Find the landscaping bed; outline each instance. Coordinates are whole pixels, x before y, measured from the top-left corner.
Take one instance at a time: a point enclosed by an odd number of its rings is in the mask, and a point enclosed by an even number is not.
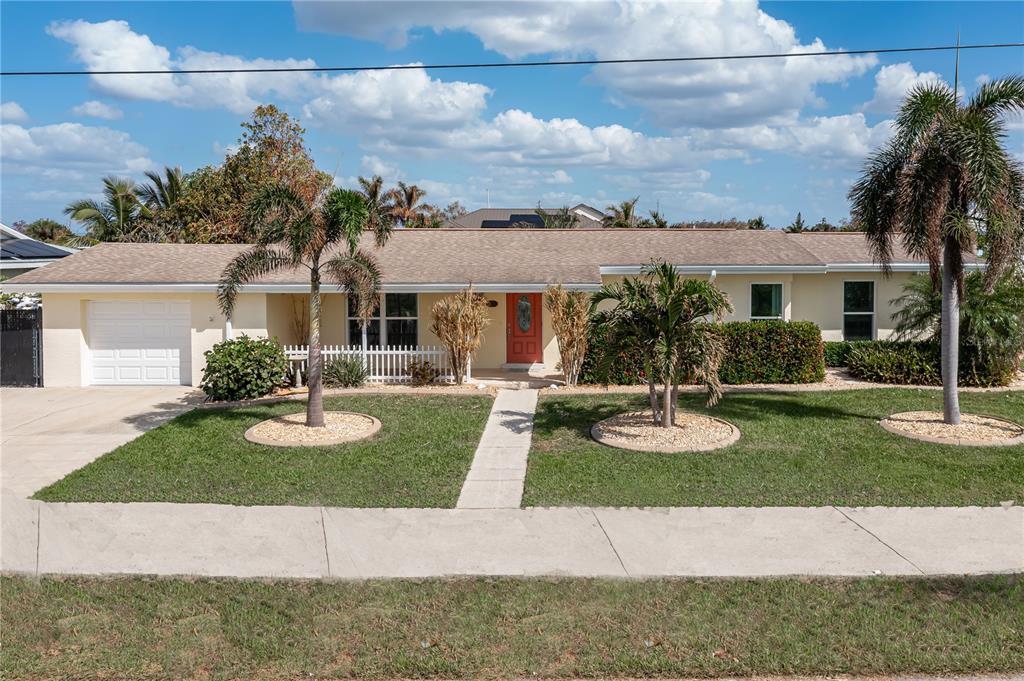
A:
[[[379,419],[383,428],[370,439],[331,446],[271,447],[245,441],[245,430],[267,419],[303,411],[306,403],[294,400],[217,409],[195,409],[120,447],[35,494],[35,498],[48,501],[133,502],[149,501],[251,505],[317,505],[363,507],[454,507],[491,407],[492,399],[484,395],[442,396],[385,395],[353,395],[324,398],[326,410],[360,412]]]
[[[681,395],[680,408],[714,416],[736,425],[743,435],[737,443],[710,453],[664,453],[615,450],[591,440],[592,424],[619,413],[646,409],[646,393],[544,394],[538,406],[523,500],[525,506],[812,506],[830,505],[869,506],[995,505],[1008,500],[1024,503],[1024,445],[982,448],[932,444],[887,433],[878,422],[892,413],[941,409],[941,394],[938,390],[885,388],[850,391],[812,392],[730,393],[712,410],[705,409],[703,395]],[[963,412],[989,415],[1024,423],[1024,391],[961,394]]]
[[[1019,626],[1024,584],[1020,575],[945,579],[614,580],[473,579],[331,583],[199,580],[3,578],[3,679],[77,678],[130,678],[134,679],[463,678],[695,677],[812,674],[858,674],[1014,672],[1024,668],[1024,639]]]

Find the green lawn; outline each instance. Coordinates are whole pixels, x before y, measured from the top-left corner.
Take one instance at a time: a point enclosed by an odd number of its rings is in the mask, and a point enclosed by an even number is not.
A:
[[[349,582],[285,582],[119,579],[2,579],[4,605],[0,618],[4,634],[0,674],[5,679],[145,679],[452,678],[704,676],[771,674],[859,674],[1024,671],[1024,583],[1020,575],[979,578],[822,580],[521,580],[505,579]]]
[[[227,409],[198,409],[182,415],[132,441],[38,492],[34,498],[49,501],[150,501],[255,505],[319,505],[361,507],[454,507],[493,401],[486,396],[441,396],[357,395],[325,398],[325,408],[368,413],[379,418],[384,426],[376,437],[361,442],[329,447],[276,448],[249,443],[242,438],[246,428],[266,418],[305,410],[305,403],[294,401]]]
[[[702,396],[686,395],[680,400],[683,408],[704,411],[735,423],[743,433],[740,441],[731,447],[707,453],[661,454],[617,450],[592,442],[588,432],[593,423],[616,413],[646,408],[647,395],[544,395],[538,408],[523,505],[653,506],[994,505],[1006,499],[1024,503],[1024,446],[993,448],[963,448],[915,442],[883,431],[876,421],[889,414],[907,410],[942,409],[939,390],[880,389],[836,392],[727,394],[714,410],[704,410]],[[962,410],[999,416],[1024,424],[1024,392],[962,393]]]

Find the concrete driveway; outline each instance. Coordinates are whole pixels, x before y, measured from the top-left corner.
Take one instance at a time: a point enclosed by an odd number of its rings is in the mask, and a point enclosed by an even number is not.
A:
[[[0,488],[4,495],[28,496],[150,429],[189,409],[202,400],[202,393],[188,386],[120,386],[115,387],[59,388],[0,388]]]

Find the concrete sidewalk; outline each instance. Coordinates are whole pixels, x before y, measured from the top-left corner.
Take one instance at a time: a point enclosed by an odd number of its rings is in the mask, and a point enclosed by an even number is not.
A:
[[[550,508],[475,510],[465,509],[364,509],[304,507],[246,507],[152,503],[118,504],[72,504],[29,501],[7,494],[0,505],[0,566],[4,571],[37,574],[128,574],[361,579],[463,575],[561,576],[637,578],[667,576],[759,577],[793,575],[845,576],[974,574],[1024,571],[1024,508],[676,508],[670,509]]]

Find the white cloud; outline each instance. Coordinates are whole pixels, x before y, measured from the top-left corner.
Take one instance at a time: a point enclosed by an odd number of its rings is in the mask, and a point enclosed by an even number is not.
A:
[[[573,178],[568,173],[561,169],[557,169],[544,181],[548,184],[573,184]]]
[[[135,33],[125,20],[113,20],[95,23],[79,20],[50,23],[47,29],[48,34],[74,45],[74,56],[90,71],[118,69],[129,70],[170,71],[174,69],[188,69],[304,67],[316,66],[314,61],[289,59],[281,60],[260,59],[248,60],[236,56],[204,51],[187,46],[178,49],[175,59],[168,48],[154,43],[147,35]],[[170,102],[180,106],[200,108],[222,107],[237,113],[245,113],[255,107],[260,100],[271,94],[287,98],[299,96],[303,89],[315,80],[311,74],[297,73],[237,73],[189,75],[168,73],[168,76],[91,75],[92,84],[102,92],[123,98]]]
[[[312,125],[347,128],[370,126],[371,130],[384,130],[392,126],[413,126],[419,129],[428,128],[445,129],[473,121],[486,106],[486,98],[491,92],[490,88],[480,84],[457,81],[444,81],[432,78],[422,69],[392,71],[367,71],[320,79],[317,87],[322,93],[304,106],[304,118]]]
[[[117,107],[95,100],[90,100],[72,108],[72,113],[81,116],[86,116],[110,120],[117,120],[123,118],[123,112]]]
[[[885,66],[878,70],[875,77],[875,89],[873,99],[864,105],[864,110],[887,114],[891,114],[896,112],[907,93],[914,87],[934,83],[945,83],[941,75],[931,71],[917,72],[909,61]]]
[[[367,176],[381,176],[385,183],[389,184],[393,184],[403,177],[400,169],[397,163],[388,162],[375,155],[364,155],[361,160],[361,169],[363,174]]]
[[[982,73],[975,78],[975,84],[980,87],[987,84],[993,80],[990,75],[986,73]]]
[[[148,158],[146,148],[132,140],[128,133],[103,127],[92,127],[74,123],[61,123],[28,128],[13,124],[0,125],[0,143],[4,150],[5,171],[37,174],[51,181],[59,179],[63,170],[70,177],[84,177],[80,172],[95,176],[105,174],[134,174],[153,168],[155,164]]]
[[[802,44],[791,25],[762,12],[753,0],[730,2],[608,2],[447,2],[433,3],[399,2],[294,2],[299,27],[309,30],[329,31],[382,41],[396,47],[405,44],[412,29],[465,30],[477,36],[485,47],[514,59],[531,55],[592,56],[603,59],[726,54],[774,53],[795,54],[828,49],[819,39]],[[835,57],[598,66],[592,76],[612,89],[615,98],[644,105],[656,121],[671,128],[692,125],[727,127],[792,118],[803,106],[819,103],[814,87],[821,83],[836,83],[864,73],[877,62],[874,56],[841,56]]]
[[[0,104],[0,121],[11,123],[20,123],[28,120],[28,116],[24,109],[16,102],[12,101],[8,101]]]

